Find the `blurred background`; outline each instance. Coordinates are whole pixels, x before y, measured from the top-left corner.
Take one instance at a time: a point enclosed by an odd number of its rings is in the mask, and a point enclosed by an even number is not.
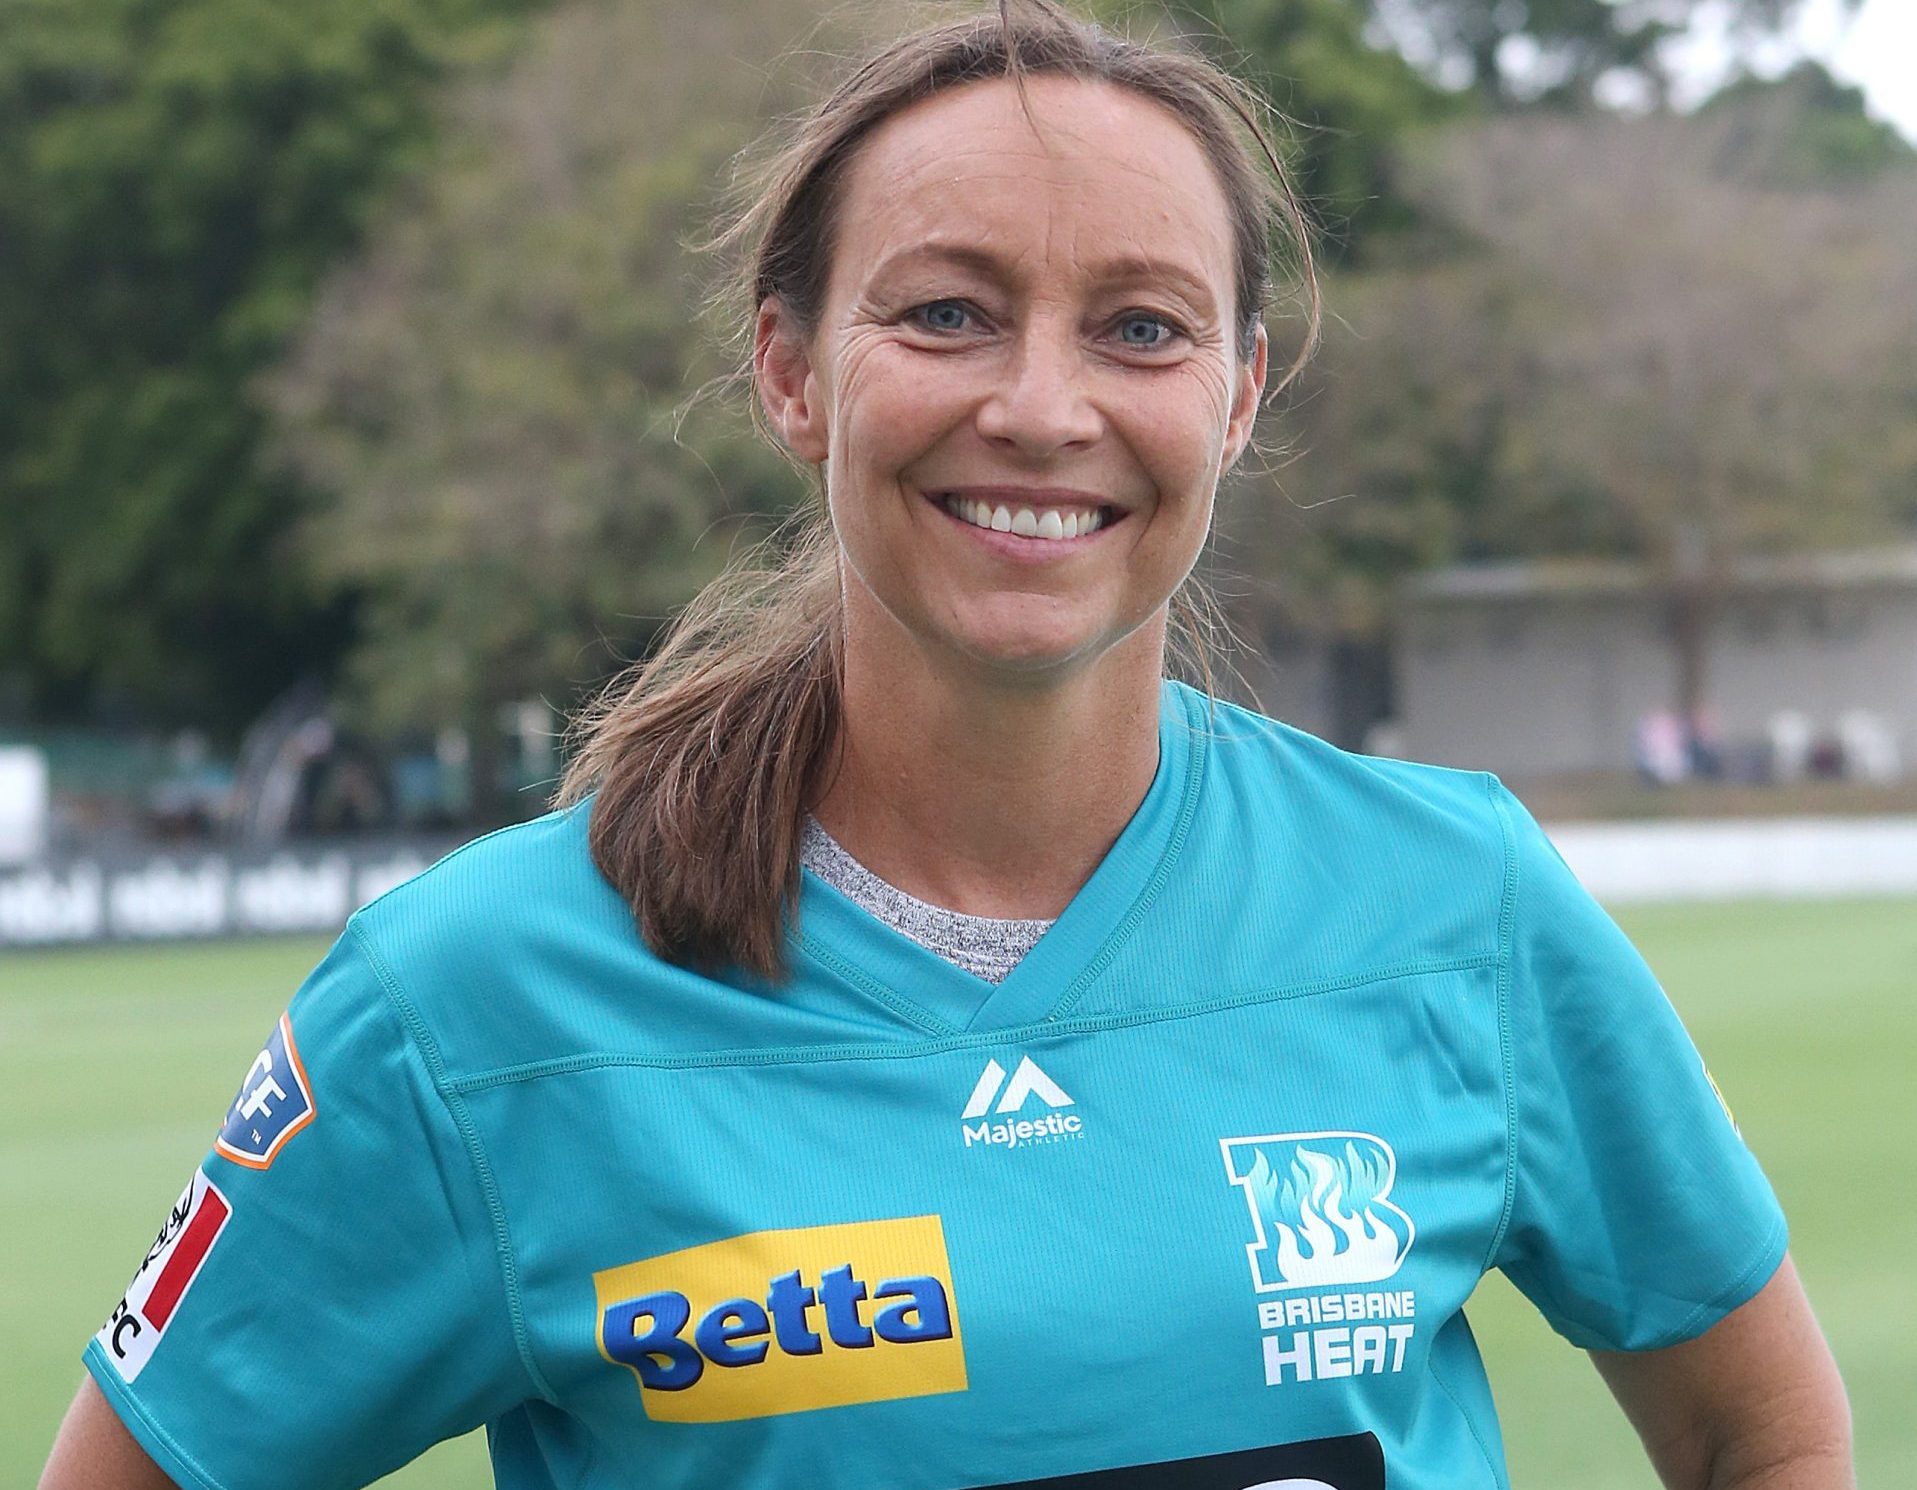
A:
[[[544,810],[569,713],[802,495],[798,480],[752,433],[696,239],[714,223],[739,149],[819,93],[837,55],[906,24],[900,8],[783,0],[0,0],[0,1183],[39,1227],[0,1289],[0,1480],[31,1482],[78,1376],[77,1351],[125,1281],[279,1008],[348,912],[469,835]],[[1185,35],[1261,88],[1291,121],[1284,143],[1324,231],[1326,338],[1226,493],[1206,569],[1239,638],[1229,690],[1345,747],[1500,772],[1643,947],[1697,1037],[1793,1216],[1797,1254],[1856,1396],[1863,1483],[1917,1483],[1917,1429],[1906,1404],[1917,1281],[1892,1240],[1917,1234],[1905,1147],[1917,989],[1917,2],[1894,0],[1158,0],[1084,7],[1139,35]],[[1516,1484],[1650,1486],[1654,1479],[1588,1366],[1494,1280],[1475,1313],[1505,1414]],[[483,1451],[472,1440],[432,1452],[396,1484],[484,1484]],[[1274,363],[1299,324],[1283,297],[1273,308]]]

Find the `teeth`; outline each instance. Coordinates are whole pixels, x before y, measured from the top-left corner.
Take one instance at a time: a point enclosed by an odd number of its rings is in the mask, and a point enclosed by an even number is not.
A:
[[[943,504],[953,515],[974,526],[1030,538],[1052,541],[1088,535],[1104,526],[1103,509],[1014,508],[963,497],[946,497]]]

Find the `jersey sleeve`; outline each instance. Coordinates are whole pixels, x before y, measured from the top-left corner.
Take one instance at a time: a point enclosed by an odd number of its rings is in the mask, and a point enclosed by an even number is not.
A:
[[[411,1031],[351,926],[294,997],[247,1074],[213,1146],[161,1228],[121,1301],[85,1352],[85,1364],[125,1424],[158,1465],[180,1485],[208,1490],[293,1490],[366,1485],[444,1439],[483,1423],[532,1394],[518,1355],[491,1221],[472,1158]]]
[[[1494,1261],[1561,1334],[1584,1349],[1655,1349],[1699,1335],[1763,1287],[1784,1257],[1787,1227],[1770,1185],[1738,1132],[1703,1062],[1653,974],[1620,929],[1580,884],[1536,822],[1504,787],[1493,784],[1511,849],[1506,991],[1513,1115],[1513,1174],[1509,1218]]]

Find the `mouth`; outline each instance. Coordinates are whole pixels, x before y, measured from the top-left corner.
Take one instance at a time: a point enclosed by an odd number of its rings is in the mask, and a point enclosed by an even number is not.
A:
[[[956,520],[974,528],[1042,542],[1066,542],[1087,537],[1122,520],[1123,511],[1109,504],[1022,505],[1014,501],[977,498],[951,492],[927,494],[930,500]]]

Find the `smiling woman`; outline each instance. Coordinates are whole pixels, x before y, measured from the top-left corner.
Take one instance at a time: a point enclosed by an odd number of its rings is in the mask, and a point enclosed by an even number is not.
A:
[[[219,1135],[85,1356],[90,1373],[47,1472],[47,1488],[361,1486],[439,1439],[485,1423],[500,1485],[1069,1490],[1450,1490],[1506,1483],[1490,1390],[1462,1308],[1496,1266],[1599,1363],[1671,1486],[1847,1485],[1844,1396],[1787,1259],[1779,1207],[1649,970],[1494,778],[1359,757],[1165,678],[1168,641],[1224,475],[1247,449],[1267,379],[1266,303],[1281,272],[1317,321],[1308,235],[1249,99],[1215,68],[1028,1],[910,35],[868,60],[805,121],[716,246],[742,251],[740,322],[765,428],[816,480],[818,507],[783,567],[722,581],[586,719],[557,812],[472,844],[361,912],[267,1038]]]
[[[587,715],[561,801],[594,795],[593,853],[655,947],[682,959],[780,973],[808,815],[886,881],[950,910],[1027,917],[1059,911],[1117,837],[1156,769],[1156,692],[1170,640],[1208,683],[1203,594],[1187,579],[1205,540],[1218,481],[1246,449],[1267,379],[1264,305],[1277,293],[1303,307],[1286,384],[1315,347],[1319,310],[1310,231],[1251,94],[1194,55],[1127,42],[1039,3],[917,32],[865,62],[748,181],[738,217],[708,245],[740,261],[728,304],[735,324],[751,326],[750,379],[768,433],[815,478],[819,498],[776,570],[730,574],[691,608],[666,646]],[[1027,798],[1019,844],[974,809]],[[962,781],[937,767],[952,743],[972,741]],[[1030,759],[1039,746],[1072,770],[1043,781]],[[1107,729],[1113,709],[1131,716],[1128,732]]]

